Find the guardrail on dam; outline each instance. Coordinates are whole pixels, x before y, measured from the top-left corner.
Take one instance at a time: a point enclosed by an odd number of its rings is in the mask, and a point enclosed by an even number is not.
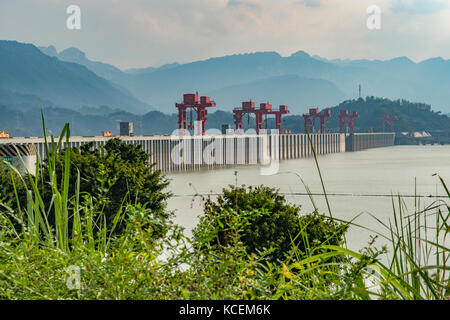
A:
[[[251,135],[236,135],[172,136],[141,136],[131,137],[125,136],[117,137],[126,143],[141,145],[143,150],[149,154],[149,161],[156,164],[155,168],[167,173],[172,172],[189,171],[204,168],[214,168],[257,164],[266,165],[275,160],[286,160],[312,157],[312,150],[306,134],[291,134],[273,135],[269,134]],[[394,144],[394,134],[378,134],[378,133],[346,135],[337,133],[327,133],[323,134],[309,134],[317,155],[350,151],[356,151],[371,148],[390,146]],[[38,159],[45,159],[45,143],[43,138],[12,138],[8,139],[0,139],[0,145],[8,144],[21,145],[35,145]],[[78,148],[85,144],[92,142],[96,148],[104,146],[111,137],[80,137],[72,136],[69,141],[68,147]],[[66,142],[63,147],[67,147]]]

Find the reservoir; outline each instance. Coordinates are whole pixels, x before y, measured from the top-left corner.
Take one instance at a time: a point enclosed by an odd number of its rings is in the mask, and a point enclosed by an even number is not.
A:
[[[393,217],[392,195],[402,195],[409,214],[413,212],[418,198],[414,197],[415,193],[420,196],[419,204],[422,209],[438,200],[450,201],[446,198],[437,198],[446,194],[436,174],[440,175],[450,187],[450,146],[431,146],[396,146],[355,152],[337,153],[319,156],[318,160],[333,216],[340,219],[350,220],[361,214],[354,222],[387,235],[387,231],[372,215],[387,224]],[[279,189],[285,196],[288,202],[301,206],[301,214],[312,212],[314,207],[301,180],[310,188],[315,204],[321,213],[329,214],[314,158],[281,161],[278,174],[262,177],[259,166],[247,166],[171,174],[167,176],[171,181],[169,189],[175,196],[168,201],[168,208],[176,213],[175,222],[186,229],[187,235],[195,227],[202,212],[202,200],[192,195],[198,194],[207,195],[220,193],[223,188],[231,184],[246,185],[264,185]],[[352,226],[347,234],[348,246],[352,249],[360,249],[366,246],[374,232]],[[385,243],[380,238],[376,243],[377,247]],[[399,203],[397,197],[394,202]]]

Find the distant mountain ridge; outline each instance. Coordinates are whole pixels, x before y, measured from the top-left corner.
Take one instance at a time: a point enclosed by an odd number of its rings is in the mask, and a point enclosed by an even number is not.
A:
[[[149,111],[150,107],[106,80],[100,77],[84,66],[74,63],[68,63],[42,53],[38,48],[31,44],[25,44],[14,41],[0,41],[0,89],[15,94],[35,95],[42,100],[47,100],[62,107],[75,109],[85,106],[96,106],[107,105],[113,108],[119,108],[138,113]],[[0,103],[3,99],[0,95]]]
[[[60,60],[66,62],[70,62],[79,64],[84,66],[104,79],[111,80],[119,82],[124,81],[121,77],[127,77],[127,74],[118,68],[110,64],[94,61],[89,60],[84,52],[76,48],[68,48],[58,53],[56,49],[53,45],[46,47],[39,47],[40,50],[47,55],[56,57]]]
[[[317,73],[324,73],[327,66],[323,62],[313,59],[306,60],[302,55],[291,58],[282,58],[278,53],[272,52],[257,53],[227,56],[184,64],[167,70],[157,70],[151,73],[136,75],[128,87],[131,92],[144,101],[150,102],[166,113],[174,108],[174,103],[180,100],[183,93],[199,91],[203,95],[209,95],[216,101],[219,108],[228,110],[246,100],[251,99],[255,101],[261,100],[266,101],[271,96],[277,96],[283,99],[275,101],[270,101],[274,104],[287,104],[287,101],[296,102],[289,107],[295,112],[304,112],[314,100],[314,105],[337,103],[348,96],[342,92],[333,84],[319,77]],[[284,90],[283,98],[276,94],[277,88],[282,88],[287,79],[282,77],[293,75],[312,80],[306,91],[306,86],[290,86],[290,91]],[[304,72],[300,75],[293,70],[296,64],[301,64]],[[227,91],[230,87],[233,91],[227,99]],[[331,91],[329,87],[334,87]],[[273,93],[268,95],[264,93]]]
[[[407,99],[431,104],[433,108],[445,112],[450,112],[449,96],[450,86],[450,61],[440,58],[432,58],[417,63],[406,57],[400,57],[387,60],[332,60],[310,55],[304,51],[299,51],[285,58],[274,52],[260,52],[219,57],[182,64],[173,64],[168,68],[151,68],[126,71],[130,77],[108,78],[113,82],[128,89],[133,95],[164,112],[172,112],[175,102],[180,100],[183,93],[198,91],[202,94],[211,95],[221,108],[226,110],[240,103],[242,99],[266,100],[275,95],[271,93],[270,87],[248,86],[253,83],[272,82],[272,91],[282,86],[286,79],[281,77],[295,75],[302,79],[311,79],[311,85],[307,87],[301,86],[284,91],[283,98],[272,103],[276,104],[291,104],[289,108],[298,113],[305,112],[310,106],[325,107],[337,103],[343,99],[358,98],[358,86],[362,85],[362,95],[367,96],[378,96],[393,99]],[[230,87],[234,89],[227,98],[225,94]],[[241,95],[236,94],[236,90],[241,91]],[[212,94],[219,94],[215,98]]]
[[[445,127],[447,119],[438,110],[450,116],[449,94],[450,90],[450,61],[439,57],[415,62],[404,56],[388,60],[329,60],[299,51],[285,58],[274,52],[262,52],[225,56],[182,64],[174,63],[163,66],[122,70],[112,65],[90,60],[85,53],[76,48],[69,48],[60,52],[53,46],[38,48],[31,44],[25,44],[13,41],[0,41],[0,130],[10,130],[15,135],[37,135],[41,130],[39,108],[44,107],[49,127],[58,132],[66,122],[70,122],[75,134],[82,135],[100,134],[102,130],[117,130],[117,121],[134,121],[136,134],[169,134],[176,128],[175,102],[181,101],[183,93],[199,91],[200,95],[210,95],[217,103],[217,108],[208,117],[208,128],[218,128],[225,123],[233,124],[231,109],[240,106],[242,101],[271,102],[276,109],[280,104],[287,104],[292,114],[284,118],[283,127],[299,132],[302,128],[302,115],[309,107],[328,108],[334,105],[333,114],[344,108],[360,111],[362,117],[357,121],[356,130],[379,130],[381,117],[385,113],[398,115],[400,119],[396,125],[403,130],[425,130]],[[362,85],[362,94],[368,99],[357,99],[359,83]],[[335,115],[328,125],[335,130],[338,125]],[[422,103],[404,103],[405,99]],[[164,113],[153,112],[151,106]],[[273,124],[270,117],[268,124]]]
[[[149,73],[153,72],[157,70],[165,70],[173,68],[180,66],[180,64],[176,62],[173,63],[165,64],[159,67],[155,67],[139,68],[134,68],[125,70],[126,73],[135,75]]]
[[[266,52],[235,55],[215,58],[184,64],[173,63],[164,65],[158,68],[153,67],[133,69],[122,71],[114,66],[89,60],[85,53],[75,48],[69,48],[58,53],[54,46],[40,47],[42,52],[56,57],[61,60],[77,63],[87,67],[92,71],[130,93],[161,111],[168,113],[172,112],[175,103],[181,99],[183,93],[198,91],[202,94],[208,95],[219,94],[214,98],[221,109],[228,110],[237,105],[244,99],[251,98],[255,100],[266,100],[271,97],[281,97],[278,93],[270,89],[281,87],[289,82],[285,76],[293,76],[288,73],[290,66],[286,67],[284,71],[277,71],[276,65],[282,57],[277,52]],[[278,103],[297,102],[291,106],[294,112],[307,108],[310,104],[319,105],[331,103],[337,103],[347,96],[327,80],[317,79],[316,69],[323,69],[324,63],[311,58],[306,64],[308,72],[287,84],[291,91],[282,90],[287,101],[273,101],[274,104]],[[287,60],[288,64],[295,64],[310,57],[307,53],[300,51],[290,56],[293,58]],[[294,82],[300,79],[311,79],[308,87],[305,83],[295,89]],[[226,92],[231,86],[234,94],[227,95]],[[251,88],[250,92],[244,92],[242,88]],[[267,96],[266,92],[273,92]],[[237,87],[243,85],[241,90]]]
[[[111,65],[89,60],[84,53],[77,49],[70,48],[58,53],[53,46],[40,49],[49,55],[55,55],[60,60],[73,62],[83,65],[100,76],[106,79],[125,94],[131,95],[165,113],[172,113],[175,109],[174,104],[182,99],[182,93],[198,91],[201,95],[210,95],[217,103],[219,109],[228,110],[238,105],[244,100],[266,101],[270,99],[274,105],[287,104],[294,113],[303,113],[311,106],[324,108],[344,100],[358,97],[358,86],[362,85],[362,95],[385,97],[393,100],[404,99],[423,102],[432,105],[433,109],[446,113],[450,112],[449,94],[450,90],[450,61],[438,57],[419,62],[415,62],[405,56],[386,60],[342,60],[338,59],[330,60],[317,56],[312,56],[303,50],[284,58],[275,52],[259,52],[218,57],[182,64],[174,63],[158,68],[153,67],[133,69],[123,71]]]
[[[295,75],[283,75],[266,78],[252,82],[226,87],[219,90],[211,91],[211,94],[216,101],[220,101],[222,108],[220,108],[228,111],[235,107],[241,107],[240,102],[250,100],[257,101],[257,103],[270,102],[274,103],[274,108],[278,108],[278,105],[283,104],[289,105],[293,113],[299,113],[300,110],[294,108],[300,101],[306,106],[325,106],[337,104],[346,98],[346,95],[341,91],[331,82],[326,80],[305,78]],[[249,92],[253,95],[248,97]],[[307,95],[303,94],[306,92],[310,93]]]

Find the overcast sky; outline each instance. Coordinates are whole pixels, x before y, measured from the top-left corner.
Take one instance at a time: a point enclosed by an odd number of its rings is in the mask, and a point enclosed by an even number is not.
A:
[[[156,66],[170,62],[186,62],[237,53],[261,51],[275,51],[285,56],[301,50],[328,58],[349,58],[388,59],[400,56],[407,56],[416,61],[438,56],[450,59],[450,0],[68,0],[0,0],[0,39],[14,40],[46,46],[52,44],[60,51],[69,47],[76,47],[85,52],[90,59],[111,63],[121,68]],[[382,30],[370,30],[366,27],[367,15],[366,11],[369,5],[378,5],[382,11]],[[81,7],[81,30],[67,30],[66,25],[66,8],[73,4]]]

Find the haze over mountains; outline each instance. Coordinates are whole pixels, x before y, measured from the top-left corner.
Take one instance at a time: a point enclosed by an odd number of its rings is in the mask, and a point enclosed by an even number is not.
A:
[[[394,99],[403,99],[430,104],[432,109],[446,113],[450,112],[449,96],[450,88],[450,61],[439,57],[416,63],[405,57],[385,61],[353,60],[329,60],[300,51],[285,58],[274,52],[261,52],[220,57],[183,64],[173,63],[158,68],[152,67],[138,69],[122,70],[112,65],[90,60],[85,53],[75,48],[71,48],[58,52],[54,46],[36,48],[33,44],[24,44],[12,41],[0,41],[0,104],[9,108],[37,107],[39,99],[48,107],[69,108],[84,113],[117,110],[140,114],[155,110],[170,114],[176,111],[174,103],[181,100],[183,93],[198,91],[202,95],[210,95],[216,102],[219,110],[229,111],[239,106],[242,101],[250,99],[258,103],[270,101],[275,106],[287,104],[293,114],[302,114],[310,107],[326,108],[334,106],[345,100],[358,97],[358,84],[362,85],[362,96],[374,96]]]
[[[11,106],[11,95],[18,94],[34,95],[37,105],[39,99],[46,100],[63,107],[76,109],[85,106],[96,106],[107,105],[111,107],[118,107],[127,109],[132,112],[146,112],[152,108],[140,101],[123,89],[99,76],[87,68],[79,64],[64,62],[55,57],[51,57],[43,53],[33,45],[20,43],[13,41],[0,41],[0,91],[8,94],[10,101],[9,106]],[[0,98],[0,103],[5,100]]]
[[[332,60],[310,55],[302,50],[285,58],[274,52],[261,52],[220,57],[184,64],[173,63],[159,68],[152,67],[122,71],[111,65],[89,60],[84,53],[74,48],[67,49],[58,54],[54,48],[49,48],[61,60],[82,64],[100,76],[126,89],[139,99],[163,112],[170,113],[174,111],[174,103],[180,100],[183,93],[199,91],[202,95],[210,95],[223,110],[230,110],[239,105],[241,101],[251,99],[258,102],[271,101],[274,105],[288,104],[293,112],[301,113],[313,106],[323,108],[338,104],[345,99],[357,98],[358,94],[358,85],[362,84],[362,96],[376,96],[394,99],[404,99],[431,104],[435,110],[450,112],[450,105],[447,101],[450,88],[450,61],[439,58],[433,58],[417,63],[404,56],[385,61],[375,60]],[[44,52],[49,49],[43,48]]]

